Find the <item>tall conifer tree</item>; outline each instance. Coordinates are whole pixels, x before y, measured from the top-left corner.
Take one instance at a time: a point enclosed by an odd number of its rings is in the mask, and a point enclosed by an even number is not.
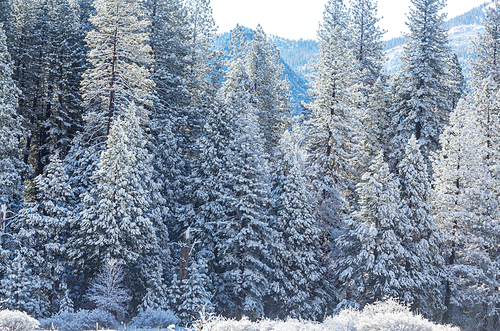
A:
[[[427,161],[430,151],[436,151],[439,146],[439,137],[451,111],[450,102],[446,97],[448,88],[446,84],[446,60],[449,54],[446,29],[442,26],[446,15],[439,13],[445,6],[444,0],[411,0],[413,6],[408,17],[408,25],[410,32],[406,35],[407,43],[403,46],[402,69],[394,81],[395,93],[392,109],[392,145],[391,158],[395,166],[402,160],[408,140],[414,134],[422,148],[422,152]]]
[[[0,187],[0,205],[5,205],[8,210],[16,212],[20,205],[24,190],[22,178],[23,173],[27,170],[20,159],[21,150],[21,146],[20,142],[24,132],[21,126],[21,121],[16,109],[18,105],[18,100],[19,92],[13,79],[13,71],[11,58],[6,46],[6,36],[0,24],[0,182],[2,183]]]
[[[440,138],[442,149],[436,156],[434,166],[434,204],[437,222],[444,236],[444,252],[446,260],[446,281],[444,303],[446,310],[442,321],[446,323],[466,323],[462,316],[477,323],[478,316],[486,322],[490,318],[495,319],[498,300],[494,290],[498,287],[498,271],[496,263],[489,254],[490,248],[498,234],[493,217],[498,209],[498,204],[492,191],[493,183],[491,176],[484,162],[487,153],[485,132],[481,127],[478,115],[473,106],[462,100],[450,117],[450,122]]]

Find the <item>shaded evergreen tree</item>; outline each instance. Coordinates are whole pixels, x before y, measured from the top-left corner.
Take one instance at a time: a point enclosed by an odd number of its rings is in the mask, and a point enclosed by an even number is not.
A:
[[[355,138],[354,133],[359,124],[354,116],[354,106],[360,96],[355,85],[356,81],[355,59],[348,42],[347,13],[345,6],[341,0],[332,0],[327,3],[318,34],[320,41],[320,51],[318,61],[312,64],[312,71],[311,96],[314,101],[306,106],[311,115],[305,124],[309,127],[308,146],[312,167],[311,171],[314,175],[313,183],[318,194],[318,214],[323,233],[322,238],[323,247],[325,256],[329,253],[333,241],[332,237],[338,236],[338,230],[343,228],[343,220],[355,199],[351,180],[354,176],[353,170]]]
[[[18,102],[19,91],[13,79],[13,63],[7,49],[5,34],[0,24],[0,182],[2,183],[0,187],[0,205],[5,205],[8,210],[16,212],[21,205],[21,201],[24,191],[24,187],[22,179],[23,175],[27,170],[20,159],[21,151],[21,146],[20,142],[24,132],[21,123],[20,117],[16,110]]]
[[[275,45],[271,45],[267,40],[267,37],[260,25],[253,32],[253,38],[249,43],[247,52],[245,57],[246,69],[253,86],[253,101],[257,109],[259,109],[259,124],[264,135],[266,152],[272,157],[275,148],[278,146],[280,137],[286,126],[286,116],[290,109],[289,83],[287,79],[283,80],[283,67],[280,61],[280,55]]]
[[[3,277],[0,281],[0,297],[3,299],[8,299],[4,304],[7,309],[24,311],[34,316],[39,317],[43,316],[45,307],[44,303],[40,295],[42,287],[38,278],[33,272],[22,254],[17,250],[12,252],[10,259],[11,263],[7,266]]]
[[[199,313],[205,306],[205,312],[209,313],[213,311],[213,308],[211,302],[211,295],[209,291],[211,285],[207,275],[207,266],[203,260],[198,261],[195,257],[190,264],[188,271],[189,276],[184,279],[180,288],[181,294],[179,306],[177,307],[178,315],[182,322],[191,325],[194,321],[198,320]]]
[[[26,203],[24,207],[20,212],[16,223],[17,231],[17,238],[23,245],[21,252],[33,271],[39,278],[43,300],[47,302],[47,309],[44,313],[57,313],[60,309],[61,302],[65,295],[66,288],[64,284],[70,263],[67,254],[67,244],[70,233],[69,228],[70,220],[76,217],[72,209],[74,198],[69,182],[69,178],[64,165],[56,153],[45,169],[45,173],[36,177],[34,183],[37,194],[35,202]]]
[[[346,221],[347,228],[344,234],[339,237],[336,242],[341,252],[334,266],[339,302],[338,309],[348,306],[362,307],[367,304],[382,300],[386,297],[392,297],[404,300],[411,300],[411,280],[405,267],[405,263],[408,253],[404,246],[409,240],[410,225],[406,219],[401,217],[399,206],[400,201],[399,182],[396,176],[390,173],[388,165],[384,161],[381,152],[357,185],[361,209],[353,213],[351,218]]]
[[[168,261],[168,233],[163,224],[164,208],[164,201],[159,192],[159,186],[153,177],[152,156],[147,149],[148,140],[141,123],[141,115],[144,111],[132,102],[113,123],[107,143],[107,149],[102,153],[98,167],[91,178],[95,186],[83,196],[84,208],[81,215],[80,226],[73,238],[71,256],[86,279],[95,275],[102,264],[111,259],[116,259],[126,267],[129,274],[126,286],[133,289],[133,304],[138,306],[144,298],[148,288],[152,288],[159,301],[163,301],[161,288],[153,288],[162,284],[162,275],[161,269]]]
[[[440,138],[442,149],[435,157],[434,168],[434,195],[433,199],[437,222],[442,232],[444,240],[444,251],[446,262],[446,281],[444,303],[446,310],[442,321],[446,323],[454,322],[464,325],[467,321],[484,322],[495,320],[495,308],[498,304],[495,290],[498,286],[498,269],[489,255],[490,246],[498,234],[495,218],[498,212],[498,204],[492,190],[492,178],[483,161],[487,153],[484,132],[481,128],[478,115],[473,106],[462,100],[450,117],[450,122]]]
[[[408,273],[409,292],[398,298],[411,304],[413,310],[418,311],[429,319],[439,320],[443,311],[441,291],[443,262],[440,255],[440,241],[438,230],[432,215],[431,196],[432,192],[426,163],[420,151],[416,138],[412,136],[409,141],[405,152],[405,157],[398,166],[401,182],[401,217],[406,219],[402,222],[409,224],[409,232],[408,241],[402,244],[407,252],[405,269]]]
[[[245,316],[264,316],[264,297],[268,291],[268,282],[267,275],[270,271],[264,260],[267,254],[270,232],[266,211],[268,205],[269,193],[266,159],[263,148],[263,140],[258,123],[258,111],[252,103],[252,84],[245,70],[244,64],[241,59],[233,57],[222,89],[225,99],[225,105],[234,116],[230,122],[234,130],[223,157],[224,167],[221,171],[222,194],[221,202],[226,210],[226,217],[217,221],[216,237],[216,248],[218,255],[219,281],[215,289],[215,302],[220,311],[230,316],[240,317]]]
[[[296,138],[293,133],[286,131],[282,136],[277,154],[277,166],[272,178],[273,186],[273,212],[272,227],[276,235],[270,244],[271,248],[269,259],[271,263],[272,272],[270,293],[271,299],[270,316],[313,319],[317,320],[322,318],[328,305],[331,301],[324,278],[325,271],[322,262],[320,244],[320,229],[314,215],[313,203],[314,197],[308,186],[305,173],[303,156],[298,148]]]
[[[466,91],[466,83],[459,60],[457,54],[453,52],[450,59],[448,61],[448,67],[446,71],[447,83],[449,89],[448,94],[448,98],[451,103],[451,108],[453,111],[456,107],[460,99]]]

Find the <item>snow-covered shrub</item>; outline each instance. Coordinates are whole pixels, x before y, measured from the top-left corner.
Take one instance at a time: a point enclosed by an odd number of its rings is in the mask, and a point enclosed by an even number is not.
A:
[[[318,323],[307,321],[302,321],[295,319],[289,319],[285,321],[262,320],[257,322],[251,322],[247,317],[239,321],[222,318],[218,317],[203,323],[195,324],[195,329],[203,331],[458,331],[461,329],[454,327],[441,325],[437,325],[425,319],[419,315],[414,315],[407,306],[402,306],[392,299],[387,301],[368,305],[361,312],[353,309],[348,309],[343,311],[339,314],[328,318],[322,323]]]
[[[27,313],[15,310],[0,310],[0,331],[31,331],[39,327],[40,323],[35,319],[29,316]]]
[[[69,312],[62,312],[50,318],[40,320],[41,327],[45,329],[50,329],[54,328],[60,331],[71,331],[94,330],[96,329],[96,322],[99,329],[104,329],[117,328],[119,324],[113,315],[110,313],[101,309],[96,309],[94,310],[81,310],[75,313]]]
[[[161,310],[148,309],[141,312],[131,320],[130,325],[139,328],[166,328],[170,325],[177,324],[179,320],[177,316],[170,310],[165,311]]]

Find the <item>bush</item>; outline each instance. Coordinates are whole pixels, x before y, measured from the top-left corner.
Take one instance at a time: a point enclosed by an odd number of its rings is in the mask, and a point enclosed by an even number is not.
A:
[[[339,314],[328,318],[322,323],[318,323],[293,319],[282,321],[263,320],[256,322],[252,322],[245,318],[239,321],[221,318],[217,318],[196,324],[195,325],[196,330],[209,331],[459,331],[459,328],[442,325],[437,325],[423,318],[422,316],[413,314],[408,307],[399,304],[393,300],[388,301],[366,306],[361,312],[353,309],[348,309],[343,311]]]
[[[41,321],[41,327],[45,329],[50,329],[54,328],[60,331],[71,331],[94,330],[96,329],[96,322],[100,330],[103,328],[105,329],[118,328],[119,324],[113,315],[106,311],[100,309],[96,309],[91,311],[87,310],[81,310],[75,313],[66,312],[62,312],[50,318],[42,319]]]
[[[170,310],[165,311],[159,310],[148,309],[145,311],[141,312],[135,317],[131,320],[130,325],[139,328],[166,328],[170,325],[177,324],[179,320],[175,314]]]
[[[31,331],[39,327],[40,323],[35,319],[29,316],[27,313],[15,310],[16,311],[6,310],[0,310],[0,331]]]

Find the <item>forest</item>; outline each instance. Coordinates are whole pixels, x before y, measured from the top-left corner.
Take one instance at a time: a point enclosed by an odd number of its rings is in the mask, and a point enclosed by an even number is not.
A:
[[[292,318],[329,324],[357,314],[349,308],[370,312],[384,302],[396,302],[438,324],[450,324],[465,330],[500,330],[500,0],[484,5],[484,31],[475,38],[466,81],[457,56],[449,46],[444,0],[412,0],[399,72],[391,76],[384,72],[384,31],[379,27],[376,0],[327,0],[318,32],[318,54],[307,66],[309,90],[297,113],[290,91],[290,81],[276,43],[286,43],[278,37],[268,37],[260,25],[251,30],[238,25],[225,38],[227,47],[216,47],[218,35],[209,0],[0,0],[0,304],[4,309],[24,311],[53,328],[57,321],[86,321],[86,329],[132,321],[141,324],[151,317],[190,325],[197,319],[215,315],[244,322]]]

